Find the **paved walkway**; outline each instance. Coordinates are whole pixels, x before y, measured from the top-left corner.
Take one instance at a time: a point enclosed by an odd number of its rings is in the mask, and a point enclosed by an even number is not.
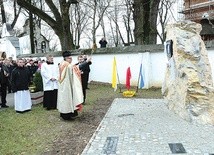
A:
[[[214,155],[214,126],[206,125],[192,124],[182,119],[171,111],[168,110],[163,100],[159,99],[134,99],[115,99],[112,105],[88,144],[81,155],[102,155],[106,154],[111,155],[156,155],[179,154],[183,154],[182,152],[189,155]]]

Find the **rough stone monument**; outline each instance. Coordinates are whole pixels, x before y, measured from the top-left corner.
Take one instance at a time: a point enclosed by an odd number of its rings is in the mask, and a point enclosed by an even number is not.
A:
[[[206,48],[204,43],[201,38],[200,33],[202,29],[201,25],[194,22],[185,21],[169,25],[166,28],[167,37],[166,38],[165,50],[167,54],[168,61],[165,78],[162,88],[162,93],[164,97],[167,101],[168,108],[176,113],[184,119],[194,123],[207,124],[214,125],[214,91],[211,72],[211,67],[209,62]]]

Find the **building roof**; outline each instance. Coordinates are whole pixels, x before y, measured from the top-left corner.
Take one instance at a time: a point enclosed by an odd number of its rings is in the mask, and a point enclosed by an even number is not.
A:
[[[8,23],[4,23],[2,27],[2,29],[1,36],[4,37],[9,36],[13,36],[14,34],[14,32],[11,26],[12,25]]]

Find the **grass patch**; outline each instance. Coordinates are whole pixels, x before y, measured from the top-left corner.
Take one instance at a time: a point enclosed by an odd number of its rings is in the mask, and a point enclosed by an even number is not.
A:
[[[15,155],[20,154],[24,155],[33,154],[42,154],[46,150],[48,150],[52,143],[61,135],[64,130],[72,128],[73,124],[72,122],[66,122],[61,120],[59,116],[59,112],[56,110],[48,111],[44,110],[42,105],[36,105],[32,107],[32,111],[24,114],[19,114],[15,112],[14,108],[0,109],[0,155]],[[99,100],[104,99],[123,98],[122,94],[118,89],[115,93],[110,85],[100,84],[89,84],[90,90],[87,90],[86,106],[84,106],[83,112],[89,110],[93,107],[93,103]],[[160,89],[153,88],[148,90],[138,90],[138,93],[133,97],[140,98],[162,98]],[[125,92],[125,89],[121,90]]]
[[[38,105],[33,107],[31,112],[20,114],[16,113],[13,108],[6,109],[1,111],[0,114],[1,119],[0,130],[0,154],[32,154],[37,153],[41,150],[44,150],[44,146],[48,143],[49,140],[53,140],[54,136],[55,135],[50,132],[46,132],[50,129],[54,127],[54,122],[53,122],[48,118],[52,115],[57,115],[57,111],[45,111],[41,105]]]

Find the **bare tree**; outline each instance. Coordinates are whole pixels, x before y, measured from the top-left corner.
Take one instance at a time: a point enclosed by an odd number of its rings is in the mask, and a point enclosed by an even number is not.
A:
[[[33,14],[37,15],[39,17],[43,20],[54,30],[55,34],[59,37],[60,43],[62,50],[69,50],[74,49],[73,36],[72,32],[71,34],[70,19],[70,15],[69,13],[71,4],[73,3],[77,4],[77,0],[62,0],[58,1],[58,4],[60,5],[56,5],[57,3],[52,0],[44,0],[46,5],[49,7],[50,11],[48,13],[43,10],[42,10],[36,6],[32,5],[29,1],[23,0],[18,0],[17,3],[22,7],[28,10],[31,10]]]
[[[99,0],[88,0],[87,4],[86,2],[85,5],[87,7],[89,7],[92,12],[92,14],[88,14],[90,19],[92,20],[92,38],[93,44],[96,44],[96,32],[101,23],[101,22],[103,18],[104,14],[109,6],[111,0],[107,0],[103,1]]]
[[[55,52],[56,51],[58,50],[59,45],[58,38],[57,40],[55,33],[54,35],[54,31],[45,23],[43,25],[42,23],[43,30],[44,28],[43,34],[49,42],[50,50],[51,51]]]
[[[101,25],[102,30],[103,34],[103,38],[104,36],[106,39],[106,35],[105,22],[103,17],[101,20],[100,26]]]
[[[133,6],[134,10],[133,15],[135,26],[134,32],[135,40],[135,44],[139,45],[146,44],[156,44],[157,32],[157,24],[158,8],[160,1],[161,0],[134,0]]]
[[[84,5],[78,4],[74,6],[73,6],[71,10],[71,22],[72,32],[74,35],[74,40],[75,48],[79,48],[80,46],[80,42],[81,36],[85,29],[88,25],[89,21],[89,17],[87,15],[89,11],[88,8],[83,6]]]
[[[13,14],[14,12],[13,18],[14,16],[11,26],[13,29],[15,25],[16,24],[19,16],[21,12],[21,7],[18,7],[17,4],[17,0],[14,0],[13,3],[13,7],[14,9]]]
[[[117,47],[119,43],[119,36],[116,28],[114,31],[114,27],[113,24],[115,24],[111,22],[114,21],[110,19],[110,18],[109,16],[110,25],[111,33],[111,37],[114,43],[115,47]]]
[[[3,0],[0,0],[1,9],[2,23],[6,23],[6,16],[4,7]]]
[[[169,11],[174,3],[175,3],[175,0],[161,0],[158,13],[159,17],[159,21],[158,25],[159,23],[161,27],[161,31],[157,33],[159,34],[158,35],[162,43],[163,44],[166,38],[165,27],[168,22],[170,17],[169,15]]]
[[[126,45],[127,44],[124,39],[123,36],[122,32],[121,32],[119,24],[116,17],[115,19],[111,17],[109,17],[111,30],[112,34],[112,36],[114,36],[116,37],[113,37],[114,43],[116,47],[119,45],[119,35],[123,45]],[[114,31],[114,27],[112,23],[112,20],[115,25],[115,34]]]
[[[10,1],[13,2],[13,18],[10,18],[10,21],[9,20],[7,17],[7,13],[8,13],[10,12],[6,12],[4,6],[4,0],[0,0],[1,9],[2,23],[6,23],[12,21],[11,22],[11,28],[15,28],[14,27],[21,12],[21,7],[18,7],[17,4],[17,0]]]
[[[119,9],[118,4],[119,6],[119,4],[118,0],[114,0],[113,6],[109,9],[108,9],[106,14],[108,18],[110,27],[110,30],[111,34],[109,38],[111,38],[111,40],[113,40],[114,47],[115,46],[117,47],[119,44],[119,32],[117,31],[121,31],[119,29],[118,23]],[[104,37],[106,37],[105,34]]]
[[[119,40],[123,42],[121,43],[126,46],[130,45],[130,43],[134,40],[132,36],[133,32],[132,30],[131,23],[133,23],[132,15],[133,11],[132,4],[132,0],[128,0],[122,1],[115,0],[114,9],[106,11],[109,13],[107,15],[109,19],[112,36],[116,37],[114,38],[113,39],[116,47],[117,46],[119,45]],[[113,24],[114,22],[114,26]]]
[[[116,29],[115,30],[115,35],[112,36],[116,36],[114,38],[115,46],[117,47],[119,44],[119,34],[121,34],[120,31],[119,27],[117,23],[118,23],[118,12],[119,14],[118,2],[119,1],[115,0],[115,3],[113,16],[109,16],[112,17],[114,17],[114,20],[113,20],[115,24]],[[124,44],[124,41],[122,35],[120,35],[121,38]],[[111,23],[112,34],[113,32],[113,28]]]
[[[131,45],[129,44],[134,41],[133,40],[131,29],[131,25],[130,27],[131,21],[131,17],[133,10],[132,4],[132,0],[125,0],[126,12],[125,16],[124,14],[123,17],[123,18],[126,30],[127,39],[127,43],[124,45]]]

